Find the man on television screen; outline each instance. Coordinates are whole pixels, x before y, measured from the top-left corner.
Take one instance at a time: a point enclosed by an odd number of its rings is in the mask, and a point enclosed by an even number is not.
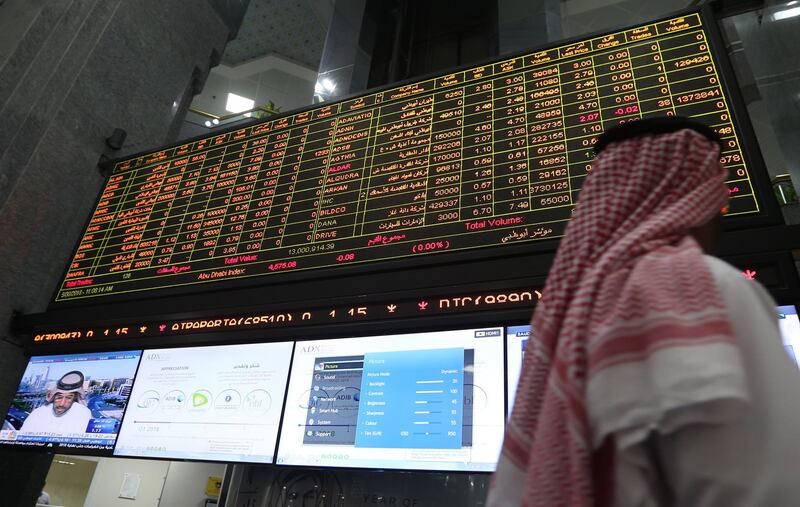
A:
[[[84,397],[84,375],[79,371],[70,371],[62,376],[57,382],[54,388],[47,391],[45,404],[33,410],[23,423],[20,432],[52,432],[61,434],[80,433],[85,433],[92,415],[91,410],[80,402]]]

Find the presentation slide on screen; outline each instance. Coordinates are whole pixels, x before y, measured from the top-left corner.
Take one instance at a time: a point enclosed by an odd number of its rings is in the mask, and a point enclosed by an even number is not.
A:
[[[144,353],[114,454],[127,456],[270,463],[273,459],[293,342],[173,349],[148,350]]]
[[[797,364],[800,357],[800,320],[798,316],[796,307],[792,305],[778,307],[779,324],[784,346],[791,359]]]
[[[425,333],[298,342],[291,372],[277,460],[277,464],[459,471],[491,471],[495,469],[504,431],[503,327]]]
[[[13,445],[50,447],[66,453],[71,449],[86,451],[109,451],[113,448],[130,394],[141,351],[45,356],[32,357],[29,362],[0,432],[0,443]]]
[[[509,326],[506,331],[507,343],[507,390],[508,408],[507,416],[510,416],[514,401],[521,371],[524,354],[524,350],[531,333],[531,325]]]

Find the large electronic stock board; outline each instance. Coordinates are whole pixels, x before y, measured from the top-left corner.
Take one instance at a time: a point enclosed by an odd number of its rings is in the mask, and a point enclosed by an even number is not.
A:
[[[350,264],[533,241],[561,236],[593,159],[592,144],[598,134],[622,121],[660,115],[691,116],[713,127],[725,141],[721,160],[730,169],[730,215],[757,213],[759,207],[721,76],[701,14],[693,13],[523,55],[318,107],[116,162],[55,297],[56,302]]]

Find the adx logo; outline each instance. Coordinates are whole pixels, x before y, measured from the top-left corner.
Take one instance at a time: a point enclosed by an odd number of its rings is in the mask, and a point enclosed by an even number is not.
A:
[[[170,359],[170,355],[162,352],[158,353],[159,352],[152,352],[154,353],[149,353],[145,354],[145,360],[150,361],[166,361]]]
[[[312,353],[320,353],[321,351],[321,346],[319,345],[304,345],[300,347],[301,352],[305,354]]]

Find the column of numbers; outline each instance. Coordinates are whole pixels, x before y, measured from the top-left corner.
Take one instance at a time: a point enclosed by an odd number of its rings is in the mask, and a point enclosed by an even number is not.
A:
[[[246,142],[237,142],[227,146],[221,162],[217,178],[207,204],[206,213],[197,230],[197,237],[195,241],[191,257],[192,260],[201,260],[216,256],[219,243],[219,238],[223,228],[229,203],[238,177],[246,147]]]
[[[279,188],[288,193],[288,187],[293,181],[291,171],[282,172],[282,167],[288,146],[289,130],[275,130],[268,136],[265,142],[260,176],[245,225],[246,242],[240,243],[239,249],[240,253],[271,249],[276,248],[283,230],[280,218],[285,218],[281,211]]]
[[[431,140],[431,147],[426,188],[426,213],[425,221],[427,225],[460,221],[459,200],[464,130],[465,87],[458,87],[440,91],[435,94]]]
[[[247,141],[246,149],[242,155],[242,164],[239,169],[239,173],[233,185],[232,191],[226,201],[227,205],[225,216],[218,238],[216,255],[230,256],[236,254],[240,243],[245,235],[244,229],[253,196],[258,187],[259,177],[264,154],[252,152],[259,149],[261,139],[257,138]]]
[[[730,171],[728,186],[731,193],[730,211],[734,212],[755,207],[753,194],[743,156],[733,126],[716,70],[712,62],[709,46],[704,34],[700,31],[680,35],[662,43],[662,52],[670,81],[676,113],[680,115],[692,116],[708,125],[721,136],[723,144],[720,161]]]
[[[468,220],[490,216],[494,213],[493,200],[493,82],[487,81],[466,86],[463,152],[461,192],[461,220]]]
[[[536,203],[533,209],[537,208],[542,197],[552,194],[561,193],[569,187],[566,168],[561,167],[554,170],[543,168],[541,160],[548,157],[553,151],[556,156],[565,153],[563,101],[567,100],[561,87],[561,80],[558,66],[547,66],[534,69],[526,72],[526,94],[528,159],[524,165],[518,164],[511,166],[515,173],[525,171],[529,173],[529,191],[531,204]],[[552,99],[558,99],[557,103]]]
[[[516,213],[529,209],[529,174],[527,169],[528,155],[525,76],[520,72],[493,80],[493,86],[495,107],[493,148],[495,160],[494,188],[495,194],[495,214]]]
[[[597,83],[601,113],[604,129],[608,129],[622,122],[640,118],[640,111],[630,56],[627,49],[620,50],[593,57]]]
[[[273,160],[272,155],[281,149],[268,152],[267,147],[274,144],[274,133],[272,133],[253,141],[248,148],[245,157],[260,157],[258,162],[256,176],[252,193],[249,200],[239,211],[245,213],[244,221],[241,225],[241,235],[235,249],[235,253],[240,254],[256,252],[261,249],[261,243],[264,237],[264,230],[273,203],[274,189],[279,171],[279,167],[274,169],[268,166]]]
[[[201,172],[202,165],[205,159],[205,153],[191,156],[176,189],[177,194],[172,204],[158,240],[155,254],[150,264],[151,267],[160,267],[169,265],[181,227],[186,217],[191,200]]]
[[[669,116],[674,115],[675,111],[670,92],[670,88],[661,54],[660,46],[657,40],[643,44],[635,45],[628,49],[629,57],[633,65],[636,92],[639,98],[639,103],[642,117]],[[617,86],[631,88],[629,84],[624,85],[618,84]]]
[[[299,245],[313,242],[315,225],[320,203],[316,194],[316,190],[325,187],[325,177],[329,162],[335,158],[333,151],[326,142],[332,137],[335,130],[335,123],[331,119],[304,127],[303,143],[300,147],[299,169],[297,173],[297,184],[293,191],[286,229],[283,236],[283,246]]]
[[[202,222],[206,214],[207,206],[219,174],[221,161],[225,151],[224,146],[207,151],[201,169],[201,174],[197,180],[174,246],[170,259],[168,264],[174,264],[187,262],[191,259],[195,244],[198,238]]]
[[[308,125],[283,130],[276,136],[277,142],[287,142],[282,154],[282,160],[273,203],[273,212],[271,212],[267,221],[264,242],[264,248],[274,248],[282,246],[287,223],[287,219],[293,199],[293,195],[298,183],[298,178],[303,149],[308,131]]]

